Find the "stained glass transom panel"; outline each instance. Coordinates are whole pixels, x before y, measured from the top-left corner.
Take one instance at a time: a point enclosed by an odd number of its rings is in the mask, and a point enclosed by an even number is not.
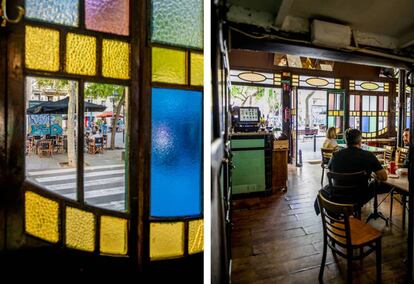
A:
[[[152,88],[152,142],[151,175],[151,215],[159,217],[197,215],[201,213],[201,179],[202,165],[201,161],[202,151],[202,92],[171,89]]]
[[[234,70],[230,70],[230,79],[232,83],[246,83],[257,84],[270,85],[274,85],[274,75],[271,73],[260,72],[254,71]]]
[[[95,37],[80,35],[72,33],[68,33],[67,37],[66,50],[66,72],[83,75],[96,75],[96,39]]]
[[[102,43],[102,76],[119,79],[130,79],[130,47],[128,43],[120,41],[114,40],[104,39]]]
[[[389,92],[389,83],[387,82],[380,82],[366,81],[354,80],[350,80],[349,82],[349,86],[350,90],[365,91],[372,91]]]
[[[191,53],[190,58],[190,64],[191,76],[190,84],[194,86],[202,86],[204,81],[204,69],[203,54],[195,53]]]
[[[194,221],[190,221],[189,224],[188,235],[189,233],[188,239],[189,243],[188,246],[188,250],[189,254],[192,254],[202,252],[204,248],[204,224],[203,220],[196,220]]]
[[[50,242],[54,243],[58,242],[59,238],[59,207],[58,203],[42,196],[37,194],[30,191],[25,191],[25,231],[30,234],[37,237]]]
[[[27,68],[54,72],[59,70],[59,32],[55,30],[48,29],[29,26],[26,26],[25,33],[25,63]]]
[[[25,0],[25,14],[27,18],[58,24],[70,26],[78,26],[78,12],[79,0]]]
[[[341,80],[332,78],[316,77],[300,75],[292,75],[292,86],[307,87],[321,88],[328,89],[340,89],[341,87]]]
[[[128,220],[109,216],[101,216],[100,235],[100,250],[102,253],[113,254],[121,254],[123,255],[127,253],[127,246],[128,224]]]
[[[66,243],[68,247],[75,248],[81,250],[90,251],[90,252],[94,251],[95,245],[95,218],[93,214],[76,208],[68,207],[66,209]]]
[[[129,35],[129,0],[85,0],[85,24],[87,29],[95,30],[97,31],[116,34],[123,35]]]
[[[172,45],[194,48],[203,48],[203,0],[152,0],[151,41],[155,42]]]
[[[172,49],[156,47],[152,47],[152,82],[159,82],[175,84],[187,84],[186,76],[187,78],[186,67],[186,52],[184,51]]]
[[[174,223],[151,223],[150,228],[150,259],[162,259],[176,257],[184,255],[184,222],[176,222]]]

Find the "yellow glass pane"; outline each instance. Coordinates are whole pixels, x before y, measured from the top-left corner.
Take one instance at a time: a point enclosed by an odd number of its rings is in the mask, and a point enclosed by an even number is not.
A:
[[[150,228],[150,259],[162,259],[180,256],[184,254],[184,222],[176,222],[174,223],[151,223]]]
[[[125,42],[114,40],[104,39],[102,49],[102,76],[107,77],[121,79],[130,79],[130,45]]]
[[[188,250],[189,254],[192,254],[202,252],[204,248],[204,224],[203,219],[199,220],[191,221],[189,223],[189,234],[188,239],[189,243],[188,246]]]
[[[95,37],[80,35],[72,33],[68,33],[66,41],[66,71],[69,73],[85,75],[96,75],[96,39]]]
[[[186,75],[186,55],[185,51],[176,50],[164,48],[156,47],[152,47],[152,82],[159,82],[175,84],[187,84]]]
[[[203,54],[195,53],[191,53],[190,59],[191,69],[191,85],[198,86],[203,86],[204,79],[204,75],[203,71],[204,69]]]
[[[94,251],[95,245],[95,219],[93,214],[76,208],[68,207],[66,209],[66,245],[69,247],[81,250],[90,251]]]
[[[55,30],[48,29],[29,26],[26,26],[25,43],[25,63],[27,68],[34,69],[49,71],[59,71],[59,32]]]
[[[58,216],[59,207],[58,203],[28,190],[25,194],[25,231],[30,234],[37,237],[50,242],[54,243],[58,242],[59,238],[59,214]]]
[[[107,216],[101,216],[100,233],[100,250],[102,253],[115,254],[127,254],[127,237],[128,225],[127,220],[119,218]]]

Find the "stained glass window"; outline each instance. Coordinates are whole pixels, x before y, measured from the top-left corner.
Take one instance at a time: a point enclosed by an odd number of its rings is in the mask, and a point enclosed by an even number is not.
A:
[[[129,69],[130,71],[130,47],[128,43],[120,41],[114,40],[104,39],[102,43],[102,76],[107,77],[121,79],[130,79]]]
[[[78,18],[79,4],[79,0],[26,0],[25,3],[26,17],[31,19],[43,21],[58,24],[70,26],[78,26],[79,16]]]
[[[25,231],[32,235],[50,242],[55,243],[59,240],[59,217],[58,213],[59,207],[58,203],[47,198],[37,194],[30,191],[26,191],[25,196]]]
[[[360,95],[350,95],[350,106],[349,104],[350,112],[350,117],[349,126],[352,128],[360,129]]]
[[[203,0],[152,0],[151,38],[152,42],[156,42],[170,45],[174,45],[192,48],[197,48],[201,49],[203,46]]]
[[[340,92],[341,93],[328,92],[328,123],[328,127],[335,127],[339,133],[343,131],[344,101],[344,93]]]
[[[385,82],[362,81],[358,80],[350,80],[349,82],[349,86],[350,90],[363,91],[374,91],[385,92],[389,92],[389,83]]]
[[[30,26],[26,26],[25,45],[25,63],[27,68],[54,72],[59,70],[59,32],[55,30]]]
[[[204,69],[203,54],[196,53],[192,52],[190,56],[190,63],[191,77],[190,75],[191,80],[190,84],[194,86],[201,86],[203,85],[204,77]]]
[[[108,216],[101,216],[100,233],[100,251],[104,253],[111,254],[127,254],[127,241],[128,223],[126,219],[124,219]]]
[[[341,87],[341,83],[340,79],[328,78],[320,77],[316,77],[300,75],[292,75],[292,84],[293,86],[306,87],[310,87],[328,89],[340,89]]]
[[[188,250],[189,254],[193,254],[195,253],[202,252],[204,247],[204,224],[203,220],[195,220],[189,222],[189,234],[188,239],[189,243],[188,246]]]
[[[67,33],[66,52],[66,72],[83,75],[96,75],[96,39],[95,37],[80,35],[72,33]]]
[[[271,73],[260,72],[252,71],[234,70],[230,70],[230,79],[232,83],[244,83],[257,84],[270,85],[274,85],[274,75]]]
[[[186,59],[186,51],[158,47],[152,47],[152,82],[159,82],[175,84],[187,84],[186,76],[187,78],[186,67],[187,66]]]
[[[151,171],[151,216],[163,217],[197,215],[201,213],[201,175],[202,165],[201,161],[202,139],[202,93],[198,91],[191,91],[171,89],[152,88],[152,148]]]
[[[95,247],[95,216],[91,213],[76,208],[68,207],[66,209],[66,233],[65,237],[67,246],[69,247],[87,251],[93,251]]]
[[[95,30],[97,31],[116,34],[123,35],[129,35],[129,0],[85,0],[85,24],[87,29]]]
[[[150,259],[158,259],[176,257],[184,255],[184,222],[169,223],[151,223],[150,228]]]

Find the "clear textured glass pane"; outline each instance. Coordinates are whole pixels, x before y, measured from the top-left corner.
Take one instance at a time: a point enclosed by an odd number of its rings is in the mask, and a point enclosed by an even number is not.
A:
[[[70,26],[78,26],[78,10],[79,0],[25,0],[25,14],[27,18],[59,24]]]
[[[362,99],[363,99],[362,106],[362,110],[365,111],[369,111],[370,107],[369,96],[363,96]]]
[[[186,53],[183,51],[165,48],[153,47],[152,50],[152,82],[159,82],[177,84],[186,84]]]
[[[352,95],[350,97],[350,104],[349,102],[350,107],[350,111],[354,111],[355,109],[355,97],[356,96]]]
[[[350,128],[355,128],[355,117],[350,117],[349,124]]]
[[[189,254],[193,254],[195,253],[202,252],[204,248],[204,223],[202,219],[200,220],[190,221],[189,223],[188,242],[189,240],[188,249]]]
[[[190,61],[191,65],[190,64],[191,72],[191,85],[198,86],[202,86],[204,81],[204,73],[203,71],[204,69],[203,54],[193,53],[191,53],[191,57]]]
[[[130,79],[130,47],[128,43],[120,41],[114,40],[104,39],[102,45],[103,45],[102,56],[102,75],[105,77],[115,78],[122,79]]]
[[[49,71],[59,71],[59,32],[55,30],[35,27],[30,26],[26,26],[25,35],[25,64],[27,68],[34,69]]]
[[[70,207],[66,207],[66,245],[69,247],[81,250],[89,251],[93,251],[95,247],[95,218],[93,214],[79,209]]]
[[[59,240],[59,220],[58,211],[59,207],[58,203],[49,199],[32,192],[26,190],[25,197],[25,231],[32,235],[50,242],[55,243]]]
[[[203,0],[152,0],[152,19],[151,28],[152,34],[151,38],[153,42],[156,42],[193,48],[203,48]]]
[[[151,169],[151,215],[163,217],[170,216],[178,216],[197,215],[201,213],[201,178],[202,166],[201,162],[202,154],[202,92],[171,89],[153,88],[152,93],[152,146]]]
[[[116,34],[123,35],[129,35],[129,0],[85,0],[85,24],[87,29]]]
[[[377,111],[377,97],[375,96],[370,96],[370,109],[368,110],[373,111]]]
[[[95,83],[86,83],[84,97],[85,115],[84,126],[85,148],[84,161],[88,165],[84,167],[84,176],[85,202],[95,206],[120,211],[126,211],[127,202],[125,202],[127,197],[126,178],[127,152],[128,131],[126,127],[127,123],[127,108],[128,88],[118,85]]]
[[[121,254],[123,255],[127,253],[127,239],[128,223],[126,219],[124,219],[108,216],[101,216],[100,235],[100,250],[102,253],[113,254]]]
[[[96,75],[96,39],[95,37],[80,35],[72,33],[67,33],[66,50],[66,72],[71,73],[85,75]]]
[[[26,77],[25,83],[26,95],[26,146],[25,167],[27,179],[38,184],[43,188],[68,198],[76,199],[77,169],[77,112],[78,86],[76,81],[55,79],[38,77]]]
[[[184,222],[177,222],[175,223],[151,223],[150,228],[150,259],[162,259],[180,256],[184,255]]]
[[[388,97],[385,96],[384,99],[384,111],[388,112]]]

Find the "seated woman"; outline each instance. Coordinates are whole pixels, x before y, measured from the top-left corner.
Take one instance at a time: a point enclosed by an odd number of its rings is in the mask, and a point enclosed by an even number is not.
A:
[[[331,127],[327,130],[326,134],[326,138],[323,144],[322,148],[327,148],[336,149],[339,147],[336,140],[336,131],[335,127]]]

